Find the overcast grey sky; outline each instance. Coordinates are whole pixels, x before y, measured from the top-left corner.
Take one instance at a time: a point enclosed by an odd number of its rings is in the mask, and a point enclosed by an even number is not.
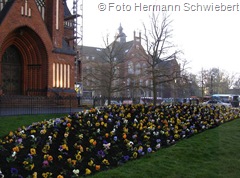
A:
[[[133,40],[133,31],[141,31],[142,27],[142,23],[148,23],[150,14],[154,11],[162,11],[162,8],[168,7],[168,14],[171,15],[173,34],[173,40],[178,49],[182,50],[184,53],[183,57],[189,62],[188,66],[190,72],[195,73],[199,72],[202,68],[207,69],[217,67],[230,73],[236,73],[240,67],[240,3],[236,0],[211,0],[213,1],[205,0],[151,0],[134,0],[120,0],[116,1],[102,0],[83,0],[83,44],[87,46],[104,47],[102,38],[109,34],[113,38],[116,33],[120,23],[122,24],[123,30],[127,37],[127,41]],[[73,7],[72,0],[67,0],[70,10]],[[78,6],[80,4],[81,0],[79,0]]]

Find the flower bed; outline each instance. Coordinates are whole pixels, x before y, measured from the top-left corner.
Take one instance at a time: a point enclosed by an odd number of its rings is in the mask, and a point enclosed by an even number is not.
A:
[[[136,105],[127,105],[122,107],[114,106],[107,107],[101,110],[93,109],[71,114],[65,117],[53,119],[35,123],[29,126],[23,126],[16,131],[12,131],[6,136],[0,139],[0,177],[31,177],[35,178],[40,177],[55,177],[59,178],[68,177],[78,177],[95,173],[112,168],[156,151],[163,146],[169,146],[184,138],[187,138],[195,134],[217,126],[223,123],[240,117],[238,109],[212,107],[208,106],[179,105],[171,106],[160,106],[156,107],[152,106]]]

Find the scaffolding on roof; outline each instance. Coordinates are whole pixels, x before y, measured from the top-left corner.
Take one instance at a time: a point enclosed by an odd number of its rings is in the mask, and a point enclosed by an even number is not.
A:
[[[68,20],[73,20],[73,28],[74,30],[73,37],[72,37],[66,40],[73,40],[74,49],[76,53],[75,62],[75,82],[76,84],[81,82],[82,80],[80,76],[78,75],[80,70],[81,64],[80,66],[81,60],[81,51],[83,44],[83,0],[73,0],[73,5],[71,11],[72,11],[72,15],[65,18],[66,22]]]

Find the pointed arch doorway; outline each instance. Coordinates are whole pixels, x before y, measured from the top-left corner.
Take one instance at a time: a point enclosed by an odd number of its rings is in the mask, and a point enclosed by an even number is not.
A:
[[[3,55],[2,62],[2,70],[1,68],[2,74],[2,90],[5,95],[21,95],[22,93],[22,59],[21,54],[17,48],[13,45],[9,46],[11,47],[8,47]]]
[[[23,26],[11,32],[6,38],[2,46],[2,51],[3,53],[0,58],[1,59],[0,76],[0,83],[3,95],[17,95],[46,96],[48,87],[48,57],[46,49],[44,44],[40,36],[27,26]]]

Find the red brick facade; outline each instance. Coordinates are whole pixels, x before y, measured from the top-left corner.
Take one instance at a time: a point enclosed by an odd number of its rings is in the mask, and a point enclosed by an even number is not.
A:
[[[153,97],[153,81],[151,64],[152,60],[150,56],[146,52],[142,44],[141,32],[137,33],[133,31],[133,41],[127,41],[126,36],[121,25],[120,25],[118,34],[115,36],[115,40],[108,46],[104,46],[107,48],[100,48],[85,46],[82,49],[83,87],[85,95],[97,97],[103,96],[108,97],[107,95],[111,92],[111,97],[126,97],[130,98]],[[176,83],[173,79],[167,82],[161,82],[171,77],[173,78],[175,74],[180,72],[180,67],[176,59],[172,59],[170,60],[162,61],[154,69],[162,72],[156,79],[157,86],[156,87],[156,96],[163,98],[176,97],[177,93],[175,87]],[[111,90],[107,90],[107,85],[111,85]],[[111,81],[105,78],[111,78]],[[113,70],[108,71],[111,67]],[[103,66],[98,64],[103,63]],[[108,61],[116,61],[114,62],[110,62]]]
[[[16,94],[21,95],[45,95],[49,96],[57,94],[60,95],[75,95],[74,87],[75,73],[75,53],[71,41],[65,40],[73,36],[73,28],[69,26],[67,28],[65,19],[68,11],[65,0],[51,0],[39,1],[40,5],[36,0],[9,0],[7,3],[0,1],[0,89],[2,93],[12,95]],[[14,61],[18,61],[18,68],[15,64]],[[43,7],[43,11],[39,10]]]

